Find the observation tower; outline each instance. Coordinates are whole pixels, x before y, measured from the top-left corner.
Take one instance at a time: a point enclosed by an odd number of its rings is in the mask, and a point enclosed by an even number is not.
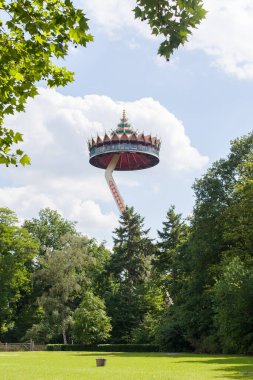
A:
[[[124,211],[126,206],[113,178],[112,174],[114,170],[121,171],[127,171],[147,169],[156,165],[159,163],[159,154],[161,142],[157,137],[153,137],[150,135],[139,134],[138,131],[134,130],[129,123],[124,109],[122,117],[116,129],[102,136],[98,136],[89,140],[88,143],[90,157],[89,161],[91,165],[105,170],[105,177],[120,212]]]

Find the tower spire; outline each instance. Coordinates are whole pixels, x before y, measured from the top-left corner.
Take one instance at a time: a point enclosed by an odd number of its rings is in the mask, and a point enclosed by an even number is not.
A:
[[[128,120],[126,116],[126,112],[125,109],[123,109],[122,116],[120,120],[120,122],[117,126],[116,132],[119,133],[129,133],[127,134],[133,133],[131,126],[128,122]]]
[[[128,121],[127,120],[126,116],[126,112],[125,109],[123,109],[122,120],[124,122]]]

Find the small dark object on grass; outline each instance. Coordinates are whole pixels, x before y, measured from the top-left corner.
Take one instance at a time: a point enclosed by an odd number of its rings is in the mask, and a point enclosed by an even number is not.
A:
[[[101,366],[105,366],[106,364],[106,359],[102,358],[97,358],[96,360],[96,364],[98,367]]]

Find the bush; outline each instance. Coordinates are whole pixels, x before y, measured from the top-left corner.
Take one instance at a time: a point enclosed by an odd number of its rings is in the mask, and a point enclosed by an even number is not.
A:
[[[192,347],[186,338],[183,330],[180,323],[176,320],[176,316],[167,314],[161,322],[157,329],[156,334],[156,343],[160,348],[161,351],[174,352],[185,352],[192,351]]]
[[[73,317],[74,322],[73,327],[73,336],[76,342],[80,343],[84,341],[88,343],[89,345],[96,344],[96,342],[103,342],[107,340],[110,336],[110,332],[112,328],[110,321],[111,318],[107,316],[105,309],[105,305],[103,300],[96,296],[91,292],[87,292],[83,295],[83,299],[79,307],[75,311]]]
[[[201,340],[200,339],[196,345],[195,350],[196,353],[218,354],[222,351],[219,342],[218,338],[215,334],[205,337],[204,336]]]
[[[131,333],[131,342],[135,344],[152,344],[155,340],[155,331],[157,324],[157,317],[154,316],[149,313],[148,313],[144,316],[144,320],[139,324],[137,328],[133,329]]]
[[[47,346],[47,350],[50,351],[92,351],[115,352],[158,352],[159,350],[158,346],[149,344],[101,344],[95,345],[75,344],[48,344]]]
[[[245,354],[251,351],[251,348],[253,344],[253,317],[252,313],[253,307],[253,272],[252,267],[238,257],[235,257],[229,261],[224,263],[222,275],[217,281],[214,287],[214,300],[215,322],[217,329],[217,334],[220,340],[223,353],[230,354],[236,353]]]

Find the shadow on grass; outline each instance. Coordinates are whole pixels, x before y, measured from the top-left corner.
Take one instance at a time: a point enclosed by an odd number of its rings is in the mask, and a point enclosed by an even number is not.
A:
[[[179,365],[185,363],[193,364],[197,364],[218,365],[220,368],[213,368],[214,373],[219,371],[223,371],[226,373],[223,377],[226,379],[231,379],[243,380],[241,379],[253,380],[253,357],[245,356],[237,356],[233,355],[229,356],[221,355],[213,356],[215,355],[187,354],[153,353],[111,352],[68,352],[72,356],[97,357],[114,357],[112,356],[123,358],[147,358],[149,357],[153,359],[167,358],[171,360],[177,359],[176,363]],[[214,376],[214,380],[216,378],[222,379],[221,375]]]
[[[218,365],[221,367],[218,369],[214,369],[214,371],[223,371],[227,373],[224,376],[224,378],[231,379],[237,379],[239,380],[244,379],[253,380],[253,357],[245,356],[232,356],[234,355],[224,357],[219,356],[215,357],[212,356],[209,360],[207,355],[196,355],[196,360],[184,360],[179,363],[197,363],[214,365]],[[203,358],[203,360],[198,360],[198,358]],[[226,367],[223,366],[226,365]]]

